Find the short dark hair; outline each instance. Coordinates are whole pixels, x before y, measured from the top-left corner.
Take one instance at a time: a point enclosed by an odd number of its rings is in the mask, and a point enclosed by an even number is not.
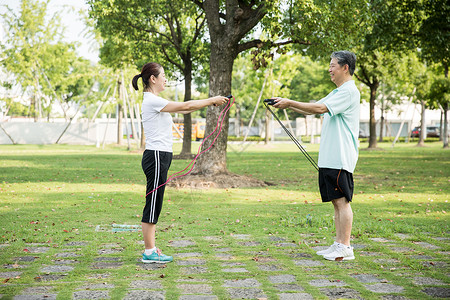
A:
[[[353,75],[355,70],[356,62],[356,56],[354,53],[344,50],[346,51],[336,51],[332,53],[331,58],[335,58],[340,66],[343,66],[348,65],[349,67],[349,71],[350,75]]]
[[[137,80],[141,77],[142,77],[143,84],[144,90],[149,87],[149,79],[152,75],[156,77],[158,77],[161,72],[162,66],[158,63],[154,62],[150,62],[150,63],[145,64],[142,69],[141,73],[133,77],[132,82],[132,84],[135,90],[138,90]]]

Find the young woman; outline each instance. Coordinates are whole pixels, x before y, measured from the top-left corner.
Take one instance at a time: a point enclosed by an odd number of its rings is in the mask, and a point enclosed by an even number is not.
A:
[[[185,102],[177,102],[169,101],[157,95],[164,90],[167,81],[165,75],[163,67],[157,63],[152,62],[144,65],[140,74],[136,75],[132,80],[133,87],[138,90],[137,82],[141,77],[144,91],[142,107],[142,119],[146,141],[146,145],[142,160],[142,167],[147,179],[146,203],[143,212],[142,221],[142,229],[145,246],[145,251],[143,254],[142,262],[147,263],[167,263],[173,260],[172,256],[163,255],[161,250],[157,248],[155,239],[156,227],[163,203],[163,198],[165,186],[163,186],[151,193],[148,193],[167,181],[168,170],[172,159],[172,117],[169,113],[178,113],[187,114],[207,106],[214,105],[222,105],[229,99],[222,96],[218,96],[202,100],[193,100]]]

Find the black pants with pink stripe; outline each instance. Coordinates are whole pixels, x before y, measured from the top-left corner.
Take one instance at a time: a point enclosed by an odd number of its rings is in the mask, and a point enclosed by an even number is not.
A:
[[[147,178],[146,199],[146,203],[143,211],[142,222],[155,224],[157,223],[162,208],[165,186],[158,187],[166,182],[169,168],[172,160],[172,152],[168,152],[153,150],[145,150],[142,159],[142,168]]]

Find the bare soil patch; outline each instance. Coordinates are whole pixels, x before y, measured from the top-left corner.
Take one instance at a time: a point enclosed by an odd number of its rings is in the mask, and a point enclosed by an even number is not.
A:
[[[181,188],[198,188],[202,189],[213,188],[232,188],[255,187],[265,187],[273,184],[254,178],[246,176],[236,174],[232,173],[224,173],[222,174],[217,174],[209,176],[207,175],[192,175],[184,176],[173,180],[168,184],[172,187]]]

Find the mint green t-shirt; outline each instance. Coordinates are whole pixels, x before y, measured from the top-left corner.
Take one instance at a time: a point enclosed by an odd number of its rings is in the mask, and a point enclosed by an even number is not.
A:
[[[343,169],[353,174],[358,157],[359,116],[360,100],[360,94],[355,84],[354,79],[346,82],[334,90],[324,98],[316,102],[325,104],[329,112],[324,114],[321,136],[318,164],[319,168]]]

